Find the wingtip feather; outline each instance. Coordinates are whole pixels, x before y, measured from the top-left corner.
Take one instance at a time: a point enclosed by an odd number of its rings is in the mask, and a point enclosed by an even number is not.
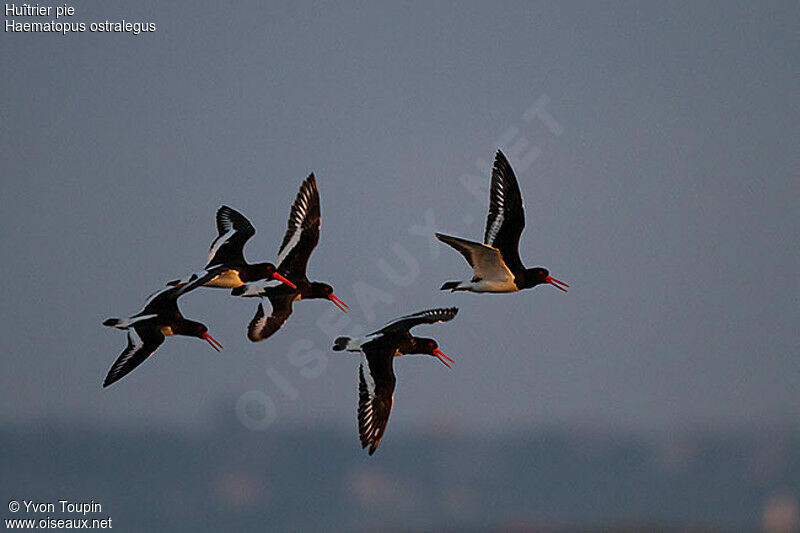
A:
[[[103,382],[103,388],[106,388],[114,383],[120,379],[120,376],[115,376],[112,371],[109,371]]]
[[[496,151],[495,158],[495,167],[498,163],[498,162],[504,165],[510,165],[507,158],[503,152],[499,147]]]

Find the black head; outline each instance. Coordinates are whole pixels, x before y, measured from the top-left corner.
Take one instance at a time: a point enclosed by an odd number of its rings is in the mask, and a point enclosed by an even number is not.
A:
[[[455,362],[447,356],[440,350],[438,348],[438,344],[434,339],[421,337],[413,337],[414,350],[412,353],[426,354],[433,356],[439,359],[443,364],[449,368],[451,368],[449,364],[445,360],[445,359],[451,363]]]
[[[425,354],[429,355],[433,355],[434,350],[438,349],[438,343],[434,339],[421,337],[413,337],[413,346],[415,350],[414,354],[415,353]]]
[[[264,263],[260,263],[253,265],[253,269],[256,274],[262,279],[270,278],[276,270],[276,268],[274,264],[268,262]]]
[[[323,299],[329,299],[345,313],[350,308],[334,294],[332,286],[325,283],[317,282],[313,282],[311,285],[311,293],[310,298]]]
[[[542,284],[550,284],[560,290],[567,292],[565,287],[569,287],[569,285],[552,277],[547,269],[540,267],[535,267],[537,268],[526,269],[525,274],[525,288],[530,288]]]
[[[298,287],[291,281],[278,272],[274,264],[267,262],[253,265],[254,270],[256,274],[256,279],[277,279],[294,290]]]
[[[200,338],[206,341],[218,352],[222,350],[222,345],[208,333],[208,328],[202,323],[191,321],[185,321],[182,327],[182,334],[189,336],[192,336]]]

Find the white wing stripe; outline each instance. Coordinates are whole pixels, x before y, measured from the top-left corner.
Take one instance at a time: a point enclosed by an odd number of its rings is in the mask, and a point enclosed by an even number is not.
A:
[[[212,244],[209,251],[207,262],[211,261],[218,251],[228,240],[235,232],[236,230],[230,228],[227,232],[217,238]]]
[[[497,214],[493,221],[487,236],[486,244],[492,245],[496,237],[498,232],[502,226],[504,220],[504,216],[502,212]]]
[[[282,282],[277,280],[268,280],[245,284],[244,285],[244,291],[239,295],[243,297],[249,297],[262,296],[267,288],[274,288],[282,285]]]
[[[407,315],[394,319],[383,325],[385,327],[410,319],[421,317],[432,317],[438,322],[443,322],[451,319],[453,312],[451,308],[438,308],[434,309],[430,309]]]
[[[138,322],[154,318],[158,316],[157,314],[148,314],[150,315],[146,315],[135,317],[129,320],[128,323],[129,326],[138,323]],[[137,337],[138,339],[138,335],[137,333]]]
[[[261,332],[266,325],[267,322],[269,317],[268,315],[264,315],[254,324],[254,328],[257,332]]]
[[[497,180],[495,189],[493,191],[496,195],[494,205],[490,206],[490,212],[492,207],[496,207],[498,211],[493,221],[487,234],[486,244],[492,245],[504,221],[505,207],[505,189],[504,191],[505,181]]]
[[[366,365],[366,372],[362,372],[365,378],[367,389],[369,395],[370,401],[375,397],[375,382],[370,370],[368,361],[364,355],[362,366]],[[370,407],[371,409],[371,402]]]
[[[226,231],[230,231],[234,228],[230,217],[230,211],[226,209],[221,210],[219,217],[222,226]]]
[[[302,234],[302,229],[299,225],[295,230],[286,246],[280,253],[277,260],[277,264],[280,265],[299,242]]]
[[[128,338],[132,345],[130,350],[125,354],[124,358],[121,358],[115,365],[116,368],[123,368],[133,356],[139,352],[143,347],[144,343],[134,328],[128,331]]]
[[[281,264],[292,250],[296,247],[302,235],[303,225],[303,221],[306,219],[311,202],[312,188],[306,188],[305,184],[300,188],[303,194],[299,196],[290,213],[289,223],[288,226],[294,230],[290,239],[286,244],[279,252],[279,256],[277,260],[277,264]]]

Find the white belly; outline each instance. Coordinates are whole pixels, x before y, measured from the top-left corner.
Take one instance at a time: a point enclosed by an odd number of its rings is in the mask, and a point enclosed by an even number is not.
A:
[[[204,286],[222,288],[235,288],[244,284],[239,276],[239,271],[231,269],[224,272],[213,278],[204,285]]]
[[[512,278],[511,280],[481,280],[477,282],[469,282],[469,290],[475,292],[485,292],[502,293],[515,292],[519,290]]]

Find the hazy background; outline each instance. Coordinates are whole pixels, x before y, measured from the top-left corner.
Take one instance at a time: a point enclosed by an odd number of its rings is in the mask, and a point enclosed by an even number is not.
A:
[[[255,524],[291,527],[368,527],[391,507],[396,528],[634,523],[760,526],[774,497],[798,519],[800,402],[798,202],[800,198],[800,40],[798,3],[454,3],[266,5],[245,1],[228,8],[213,2],[111,4],[76,1],[74,21],[156,22],[155,34],[1,34],[2,193],[2,406],[8,499],[82,496],[108,504],[110,516],[131,514],[114,527],[191,527],[164,512],[135,509],[124,495],[134,467],[146,488],[208,468],[229,472],[222,458],[237,454],[236,467],[277,485],[268,492],[311,497],[320,507],[298,511],[281,499],[255,499]],[[215,231],[214,212],[224,202],[245,213],[258,230],[244,251],[250,261],[274,260],[298,186],[311,170],[317,174],[322,203],[322,238],[310,262],[309,277],[329,282],[353,310],[345,319],[328,301],[301,302],[284,328],[266,343],[250,344],[244,333],[257,302],[231,298],[222,290],[201,289],[180,300],[185,316],[204,322],[227,349],[219,355],[198,339],[170,338],[151,360],[106,391],[100,387],[106,371],[125,345],[125,334],[100,326],[105,317],[133,315],[162,283],[201,268]],[[487,185],[495,148],[504,148],[517,172],[528,215],[520,253],[528,266],[542,265],[573,287],[567,295],[546,286],[510,296],[439,293],[441,282],[471,275],[460,254],[428,238],[434,229],[480,240],[489,196],[463,183]],[[397,361],[395,405],[385,439],[372,459],[358,449],[355,415],[357,356],[329,353],[330,337],[427,307],[448,305],[462,309],[454,322],[415,331],[434,338],[457,363],[453,371],[420,357]],[[379,505],[366,501],[334,521],[313,493],[357,494],[351,472],[383,472],[389,480],[365,491],[395,494]],[[453,484],[478,495],[455,500],[457,509],[522,492],[530,496],[483,518],[454,520],[446,499],[424,498],[424,489]],[[720,508],[691,498],[666,506],[669,495],[692,493],[646,465],[674,464],[695,474],[697,494],[719,494]],[[609,461],[544,460],[563,449],[563,431],[582,449],[611,441]],[[637,507],[588,502],[611,488],[590,479],[619,483],[634,495],[649,487],[654,496]],[[132,466],[112,459],[100,474],[65,472],[66,463],[94,465],[99,454],[118,455],[124,443],[139,451]],[[744,471],[730,480],[692,465],[710,432],[719,472]],[[431,448],[462,457],[458,467],[442,468],[441,456],[418,456]],[[178,490],[170,509],[210,507]],[[554,479],[582,489],[548,501]],[[472,469],[498,478],[487,487],[460,473]],[[647,461],[627,469],[633,445],[646,449]],[[759,457],[773,468],[762,478],[749,467]],[[753,489],[724,500],[723,493],[751,482]],[[219,513],[246,519],[235,502]],[[281,460],[282,444],[295,450],[297,461]],[[537,103],[548,112],[548,121],[530,116]],[[394,506],[420,500],[431,510]],[[406,480],[419,467],[431,479]],[[504,476],[494,460],[520,475]],[[188,461],[172,473],[173,456]],[[186,450],[213,449],[193,459]]]

